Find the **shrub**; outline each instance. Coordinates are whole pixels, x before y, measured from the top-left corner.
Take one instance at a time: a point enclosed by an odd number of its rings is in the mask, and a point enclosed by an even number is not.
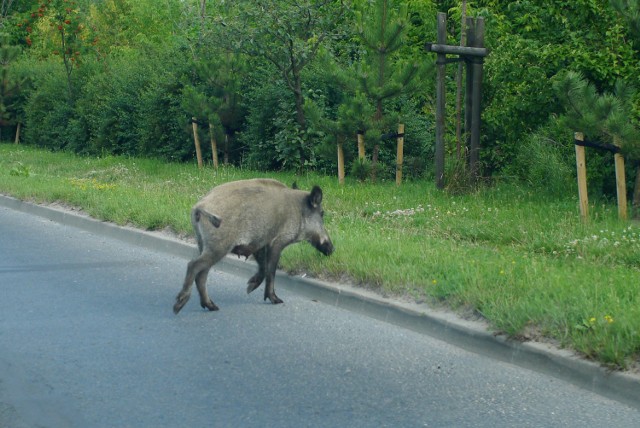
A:
[[[64,149],[70,142],[67,132],[67,128],[74,115],[72,103],[69,94],[64,71],[60,64],[49,61],[34,63],[30,63],[32,87],[28,94],[24,110],[25,114],[24,139],[26,143],[48,148],[54,150]]]
[[[111,61],[105,69],[91,76],[83,88],[82,95],[77,104],[78,114],[86,124],[88,131],[88,142],[89,150],[93,153],[107,152],[113,154],[135,155],[139,153],[137,145],[139,138],[136,131],[137,115],[140,94],[148,79],[148,74],[143,61],[131,61],[128,57]]]
[[[513,160],[505,170],[505,173],[516,177],[538,191],[551,196],[566,196],[567,190],[574,188],[575,155],[573,149],[573,134],[563,131],[552,125],[528,136],[516,148]]]
[[[372,168],[371,162],[366,159],[359,158],[354,160],[351,169],[351,175],[359,181],[365,181],[369,178],[371,174]]]
[[[137,133],[139,137],[139,148],[141,155],[161,158],[178,161],[187,161],[195,158],[195,151],[189,116],[181,106],[181,92],[182,86],[177,75],[168,73],[159,73],[152,76],[149,83],[144,89],[140,95],[138,115]],[[202,144],[204,157],[209,145]]]

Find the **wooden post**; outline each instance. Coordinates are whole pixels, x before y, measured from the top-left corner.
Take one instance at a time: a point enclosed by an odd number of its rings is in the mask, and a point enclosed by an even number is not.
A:
[[[434,161],[435,163],[435,183],[437,188],[444,189],[445,147],[444,135],[445,129],[445,76],[446,54],[442,53],[438,53],[436,62],[437,66],[436,97],[436,135]],[[437,15],[437,43],[442,45],[446,44],[446,21],[447,17],[446,13],[440,12]]]
[[[342,137],[338,137],[337,147],[338,161],[338,172],[339,184],[342,185],[344,184],[345,175],[344,162],[344,153],[343,146]]]
[[[218,152],[217,147],[217,143],[214,132],[213,125],[210,121],[209,123],[209,127],[210,141],[212,153],[213,168],[217,170],[219,165]]]
[[[197,119],[194,117],[192,117],[192,124],[194,136],[194,144],[195,144],[198,167],[201,168],[203,167],[203,162],[200,141],[198,131]]]
[[[462,78],[464,66],[463,62],[461,60],[458,64],[458,68],[456,76],[456,155],[459,162],[463,157],[462,146],[461,142],[462,138]],[[461,22],[460,45],[463,48],[466,44],[466,12],[467,2],[463,0],[461,7]]]
[[[465,88],[465,113],[464,117],[465,147],[465,165],[470,165],[470,156],[472,118],[473,104],[473,73],[474,69],[471,65],[470,61],[470,57],[466,57],[465,60],[466,67]],[[467,45],[471,46],[475,46],[475,21],[472,17],[468,17],[466,22],[467,40]]]
[[[627,220],[627,199],[626,190],[625,171],[624,160],[623,156],[619,153],[615,153],[614,155],[616,182],[617,193],[618,211],[619,218],[622,220]]]
[[[21,124],[19,121],[17,124],[15,139],[14,144],[19,144],[20,138]]]
[[[396,185],[400,185],[402,181],[403,157],[404,130],[404,124],[398,124],[397,150],[396,173]]]
[[[579,198],[580,212],[582,217],[585,222],[588,218],[588,205],[587,182],[586,168],[585,147],[575,144],[576,157],[577,177],[578,184]],[[584,141],[584,135],[580,132],[576,132],[574,135],[575,140],[580,141]]]
[[[360,160],[364,160],[365,156],[365,147],[364,134],[362,131],[358,131],[357,133],[358,153],[358,157]]]
[[[470,176],[473,183],[476,183],[479,177],[479,162],[480,140],[481,114],[481,95],[483,72],[483,57],[474,57],[471,66],[473,69],[472,81],[473,79],[472,95],[471,130],[469,153]],[[484,19],[480,17],[474,20],[474,42],[473,47],[484,47]]]

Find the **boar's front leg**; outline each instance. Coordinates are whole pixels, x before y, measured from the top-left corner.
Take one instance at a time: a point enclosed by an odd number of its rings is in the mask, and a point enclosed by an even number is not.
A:
[[[265,276],[265,268],[267,261],[268,255],[268,251],[266,246],[254,252],[254,256],[259,268],[258,272],[253,276],[249,279],[247,287],[247,295],[253,291],[259,287],[263,281]]]
[[[285,303],[275,294],[274,285],[275,275],[281,253],[283,249],[278,246],[271,247],[270,245],[267,250],[266,277],[266,282],[264,294],[264,300],[268,299],[274,304]]]

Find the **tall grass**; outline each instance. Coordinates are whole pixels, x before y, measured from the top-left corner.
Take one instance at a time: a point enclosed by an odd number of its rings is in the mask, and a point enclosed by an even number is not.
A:
[[[283,253],[282,267],[291,272],[304,272],[319,277],[348,282],[386,294],[446,306],[463,313],[486,318],[495,329],[519,338],[552,340],[612,367],[625,368],[638,362],[640,354],[640,226],[618,221],[615,206],[599,203],[592,205],[590,222],[580,222],[574,189],[568,188],[565,195],[552,198],[507,183],[463,195],[453,195],[436,190],[429,181],[408,182],[397,188],[394,183],[367,184],[354,181],[340,187],[334,178],[310,174],[298,176],[288,173],[263,173],[228,167],[198,170],[194,165],[168,164],[152,160],[115,157],[83,158],[63,153],[53,153],[12,145],[0,145],[0,192],[36,202],[60,202],[81,208],[94,217],[148,229],[171,229],[180,234],[190,234],[189,208],[214,185],[227,181],[258,176],[270,176],[306,189],[317,183],[325,190],[325,221],[337,250],[331,258],[321,257],[308,245],[291,246]]]

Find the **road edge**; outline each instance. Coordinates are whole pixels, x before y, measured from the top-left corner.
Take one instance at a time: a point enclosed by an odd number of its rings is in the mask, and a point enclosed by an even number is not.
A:
[[[520,342],[490,331],[485,322],[465,320],[448,311],[431,308],[425,304],[409,303],[383,297],[375,293],[360,288],[291,275],[278,271],[277,276],[278,287],[304,296],[310,299],[358,313],[430,336],[472,352],[558,378],[581,388],[640,409],[640,375],[609,370],[593,362],[582,359],[576,353],[539,342]],[[194,256],[196,251],[195,245],[159,232],[151,232],[97,220],[84,214],[59,207],[40,205],[0,194],[0,206],[38,216],[60,224],[77,228],[119,240],[134,245],[170,254],[187,260]],[[255,272],[254,262],[227,257],[215,266],[217,270],[249,277]],[[167,302],[168,311],[172,302]]]

